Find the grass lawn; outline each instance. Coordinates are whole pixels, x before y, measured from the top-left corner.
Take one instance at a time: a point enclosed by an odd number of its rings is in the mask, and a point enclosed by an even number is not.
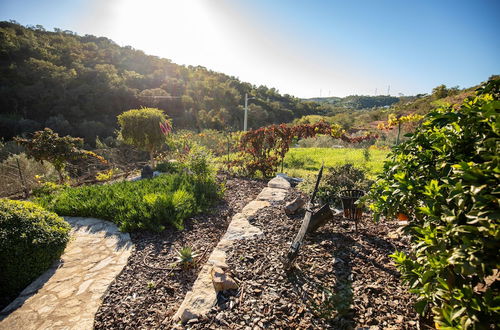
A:
[[[383,163],[388,153],[388,150],[370,149],[369,152],[370,156],[368,162],[363,155],[363,149],[347,148],[293,148],[285,155],[284,166],[284,172],[290,176],[299,177],[303,178],[312,174],[316,175],[323,160],[325,164],[325,168],[350,162],[357,166],[363,167],[367,169],[369,178],[373,178],[383,170]]]

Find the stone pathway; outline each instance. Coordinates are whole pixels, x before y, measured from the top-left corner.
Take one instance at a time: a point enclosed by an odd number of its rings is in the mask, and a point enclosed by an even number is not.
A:
[[[121,233],[113,223],[99,219],[87,218],[65,217],[72,227],[72,238],[59,262],[43,274],[23,291],[17,299],[0,312],[0,330],[23,329],[23,330],[36,329],[92,329],[95,314],[102,301],[105,292],[110,284],[125,266],[133,248],[129,233]]]
[[[217,299],[217,292],[213,280],[214,271],[224,270],[228,268],[226,261],[226,255],[236,240],[249,239],[262,235],[262,231],[258,228],[250,224],[249,221],[259,210],[271,205],[272,203],[284,200],[290,188],[290,183],[281,177],[274,177],[255,199],[246,205],[241,212],[234,215],[230,223],[226,232],[213,251],[205,265],[201,269],[191,291],[187,293],[181,305],[176,313],[173,317],[174,321],[180,321],[184,323],[190,320],[207,314],[216,303]],[[164,322],[168,323],[170,318],[166,318]]]

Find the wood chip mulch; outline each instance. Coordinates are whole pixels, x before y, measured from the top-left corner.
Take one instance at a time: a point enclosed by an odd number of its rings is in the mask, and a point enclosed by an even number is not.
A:
[[[94,329],[154,329],[161,328],[163,320],[174,313],[180,305],[185,295],[191,288],[201,267],[205,262],[225,231],[233,215],[238,212],[249,202],[255,198],[265,185],[265,182],[240,178],[219,178],[225,180],[225,191],[223,199],[217,204],[209,214],[202,214],[184,221],[185,229],[181,231],[168,229],[160,233],[143,232],[131,234],[131,238],[135,246],[135,250],[129,259],[127,265],[111,285],[106,294],[103,303],[95,316]],[[185,269],[175,266],[175,259],[178,250],[188,245],[198,255],[196,267]]]
[[[219,293],[218,303],[206,317],[192,320],[182,327],[193,329],[348,329],[356,328],[367,329],[416,329],[422,327],[413,306],[414,298],[401,283],[399,274],[388,256],[396,250],[404,250],[408,244],[407,238],[400,234],[398,225],[392,222],[374,223],[368,216],[363,219],[357,235],[354,231],[354,226],[339,216],[307,238],[292,269],[285,272],[282,260],[300,227],[303,213],[288,218],[283,211],[283,203],[278,203],[260,211],[251,222],[263,230],[264,236],[248,241],[239,241],[228,257],[229,270],[241,286],[238,290]],[[293,191],[286,200],[291,200],[300,193]]]

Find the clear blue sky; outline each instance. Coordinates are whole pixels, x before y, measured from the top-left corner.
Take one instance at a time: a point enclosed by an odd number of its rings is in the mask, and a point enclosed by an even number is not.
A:
[[[386,94],[388,86],[392,95],[402,93],[406,95],[429,92],[438,85],[469,87],[487,79],[491,74],[500,74],[500,1],[494,0],[421,0],[417,1],[387,0],[337,0],[140,0],[49,0],[45,1],[25,0],[0,0],[0,20],[15,20],[24,25],[42,25],[50,31],[55,27],[71,30],[81,35],[90,34],[107,37],[122,45],[130,45],[149,54],[168,58],[179,64],[202,65],[258,85],[262,84],[299,97],[328,96],[343,96],[353,94]]]

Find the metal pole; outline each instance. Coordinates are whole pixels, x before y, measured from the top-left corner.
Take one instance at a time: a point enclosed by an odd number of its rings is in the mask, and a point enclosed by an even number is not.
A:
[[[247,124],[248,108],[248,95],[249,94],[245,93],[245,100],[244,117],[244,132],[248,131],[247,130]]]

